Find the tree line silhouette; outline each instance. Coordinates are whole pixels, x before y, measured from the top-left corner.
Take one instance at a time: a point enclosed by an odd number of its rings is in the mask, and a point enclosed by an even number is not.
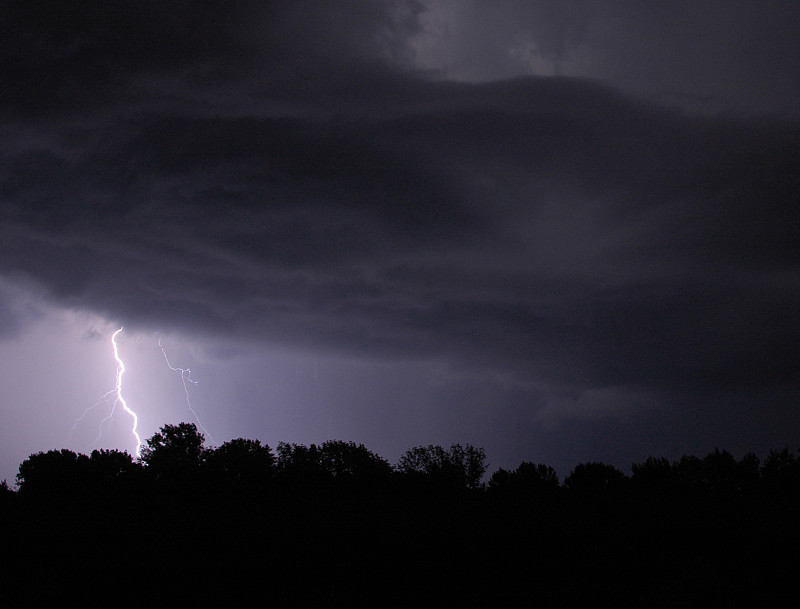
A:
[[[275,450],[257,440],[239,438],[209,449],[194,424],[163,425],[142,447],[140,460],[118,450],[93,450],[90,456],[63,449],[33,454],[20,465],[15,489],[0,484],[1,534],[8,565],[4,572],[15,591],[25,598],[155,602],[244,601],[284,607],[496,607],[573,606],[609,602],[628,607],[668,607],[797,606],[800,535],[800,455],[786,449],[773,451],[762,461],[751,453],[739,460],[718,449],[704,457],[684,456],[676,461],[653,457],[632,466],[631,475],[600,462],[580,463],[561,482],[551,466],[524,461],[515,470],[497,469],[488,477],[485,451],[472,445],[420,446],[406,451],[394,465],[355,442],[330,441],[317,445],[279,443]]]

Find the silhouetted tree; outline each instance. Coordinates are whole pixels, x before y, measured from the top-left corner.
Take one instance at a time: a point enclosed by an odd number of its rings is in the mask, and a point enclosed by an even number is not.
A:
[[[717,448],[714,452],[708,454],[703,460],[703,476],[704,482],[708,491],[712,496],[723,499],[729,499],[738,495],[737,472],[737,463],[732,454],[726,451],[721,451]]]
[[[494,472],[493,472],[488,481],[488,486],[489,490],[494,490],[505,489],[509,487],[512,474],[512,471],[501,467]]]
[[[759,486],[761,481],[760,460],[754,453],[748,453],[737,463],[736,470],[736,474],[738,490],[741,495],[748,496],[754,496],[759,490]]]
[[[95,484],[100,485],[107,485],[131,476],[139,470],[139,466],[134,462],[132,456],[126,452],[113,449],[101,449],[99,450],[93,450],[89,458],[89,462],[92,478]]]
[[[675,478],[675,474],[669,460],[663,457],[657,458],[650,456],[642,463],[634,463],[632,466],[632,481],[638,484],[650,486],[666,484],[671,484]]]
[[[20,465],[16,480],[21,494],[48,493],[60,494],[81,492],[85,490],[89,476],[89,458],[85,455],[65,449],[37,453],[30,456]]]
[[[667,458],[650,456],[642,463],[632,463],[631,486],[640,498],[646,498],[652,502],[671,502],[677,498],[676,493],[678,489],[678,475],[674,467]]]
[[[13,489],[10,488],[6,479],[4,479],[0,484],[0,508],[3,508],[10,504],[14,499],[16,494]]]
[[[780,450],[772,450],[766,458],[761,472],[764,485],[767,492],[774,497],[780,497],[786,499],[800,499],[800,459],[787,448]]]
[[[436,480],[459,488],[476,489],[481,488],[482,484],[481,480],[486,470],[486,456],[484,450],[468,444],[464,446],[455,443],[447,450],[440,446],[433,445],[416,447],[405,452],[401,457],[397,465],[397,470],[402,473],[413,475],[424,475]]]
[[[353,442],[337,441],[327,441],[321,445],[317,453],[319,458],[322,469],[337,479],[347,479],[363,481],[373,481],[388,477],[391,473],[392,469],[388,461],[370,451],[362,444],[357,444]]]
[[[141,460],[147,467],[147,472],[151,475],[161,479],[175,481],[196,478],[204,460],[204,437],[193,423],[183,423],[177,425],[167,424],[161,427],[159,431],[149,438],[141,449]]]
[[[277,449],[276,470],[279,476],[285,480],[312,482],[321,480],[329,477],[322,466],[320,450],[314,443],[308,446],[302,444],[279,442]]]
[[[613,466],[597,462],[589,462],[577,465],[574,469],[564,480],[564,486],[572,491],[585,495],[599,495],[619,492],[623,487],[628,479],[623,472]]]
[[[369,482],[388,477],[393,470],[387,461],[369,450],[362,444],[340,441],[328,441],[318,446],[314,444],[310,445],[279,443],[277,450],[277,461],[276,468],[279,474],[288,479],[323,480],[356,481]]]
[[[693,455],[684,455],[672,466],[682,493],[690,495],[695,495],[702,494],[706,487],[705,482],[704,467],[703,460]]]
[[[210,449],[205,452],[204,468],[214,479],[242,485],[263,483],[274,476],[275,458],[269,445],[262,445],[259,440],[251,440],[239,438],[224,443],[215,449]]]
[[[96,499],[113,500],[115,496],[122,495],[141,479],[143,468],[140,462],[135,462],[129,453],[113,449],[100,449],[93,451],[88,459],[84,481],[87,491],[91,492]]]
[[[510,471],[500,468],[490,477],[488,484],[489,489],[496,492],[505,491],[528,495],[550,493],[557,491],[559,483],[556,471],[551,467],[544,464],[536,464],[529,462],[522,462],[516,470]]]

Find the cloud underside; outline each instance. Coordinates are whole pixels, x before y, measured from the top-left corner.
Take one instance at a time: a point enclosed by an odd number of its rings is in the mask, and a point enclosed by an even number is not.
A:
[[[312,20],[313,44],[300,44],[276,26],[268,46],[241,12],[198,11],[193,30],[180,23],[188,15],[136,14],[153,37],[133,37],[121,16],[102,12],[73,30],[57,20],[58,2],[49,21],[19,12],[48,43],[35,54],[23,32],[1,43],[18,58],[1,68],[5,105],[0,152],[1,273],[35,280],[59,304],[91,310],[131,324],[241,337],[359,357],[446,359],[467,367],[511,371],[515,378],[575,387],[638,386],[685,388],[754,388],[796,381],[798,372],[799,146],[798,126],[774,121],[690,116],[645,103],[598,84],[572,79],[530,77],[483,83],[447,83],[409,69],[402,40],[414,35],[419,9],[365,12],[357,25],[365,36],[348,35],[337,57],[326,49],[343,40],[325,13]],[[265,21],[298,17],[276,5],[267,5]],[[197,43],[214,19],[223,19],[206,46]]]

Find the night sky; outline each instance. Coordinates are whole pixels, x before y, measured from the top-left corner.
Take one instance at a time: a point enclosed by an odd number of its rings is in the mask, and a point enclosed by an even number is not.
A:
[[[128,416],[120,410],[96,434],[114,399],[99,399],[114,386],[113,331],[125,363],[124,394],[145,439],[166,423],[199,422],[212,446],[240,436],[276,445],[352,439],[394,463],[408,447],[469,442],[486,450],[490,472],[528,460],[554,466],[562,479],[579,462],[600,460],[625,470],[648,456],[704,455],[718,446],[740,456],[800,445],[800,5],[796,1],[602,2],[513,0],[135,1],[0,0],[0,478],[12,483],[20,462],[34,452],[64,447],[88,454],[94,448],[135,449]]]

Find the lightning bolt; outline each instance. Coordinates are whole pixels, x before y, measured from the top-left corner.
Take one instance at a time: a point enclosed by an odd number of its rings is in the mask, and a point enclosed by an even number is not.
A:
[[[111,340],[114,356],[117,366],[115,377],[115,386],[110,390],[98,398],[94,405],[86,409],[82,415],[72,425],[71,432],[75,429],[79,422],[83,420],[89,412],[107,400],[113,395],[115,398],[109,414],[99,422],[97,435],[92,444],[93,446],[100,440],[102,433],[103,425],[113,420],[114,413],[118,404],[130,415],[133,421],[131,432],[136,440],[135,454],[138,459],[140,456],[140,450],[142,442],[137,430],[138,424],[138,416],[128,405],[122,394],[122,380],[125,370],[125,366],[120,356],[116,338],[123,330],[122,326],[112,334]]]
[[[116,397],[112,411],[108,418],[112,416],[116,405],[120,404],[123,408],[133,419],[133,423],[131,431],[136,440],[137,444],[135,450],[136,457],[140,458],[141,439],[137,431],[138,421],[138,417],[135,412],[128,407],[127,403],[122,395],[122,378],[125,371],[125,366],[119,355],[118,346],[116,342],[116,337],[124,329],[121,326],[117,331],[113,333],[111,340],[113,347],[114,357],[117,363],[115,391]]]
[[[191,369],[185,369],[173,366],[170,362],[159,336],[158,342],[158,346],[168,367],[174,372],[180,375],[188,408],[192,413],[200,428],[211,442],[214,442],[213,437],[203,425],[197,413],[192,405],[188,388],[187,383],[188,382],[196,386],[199,382],[191,378]]]

